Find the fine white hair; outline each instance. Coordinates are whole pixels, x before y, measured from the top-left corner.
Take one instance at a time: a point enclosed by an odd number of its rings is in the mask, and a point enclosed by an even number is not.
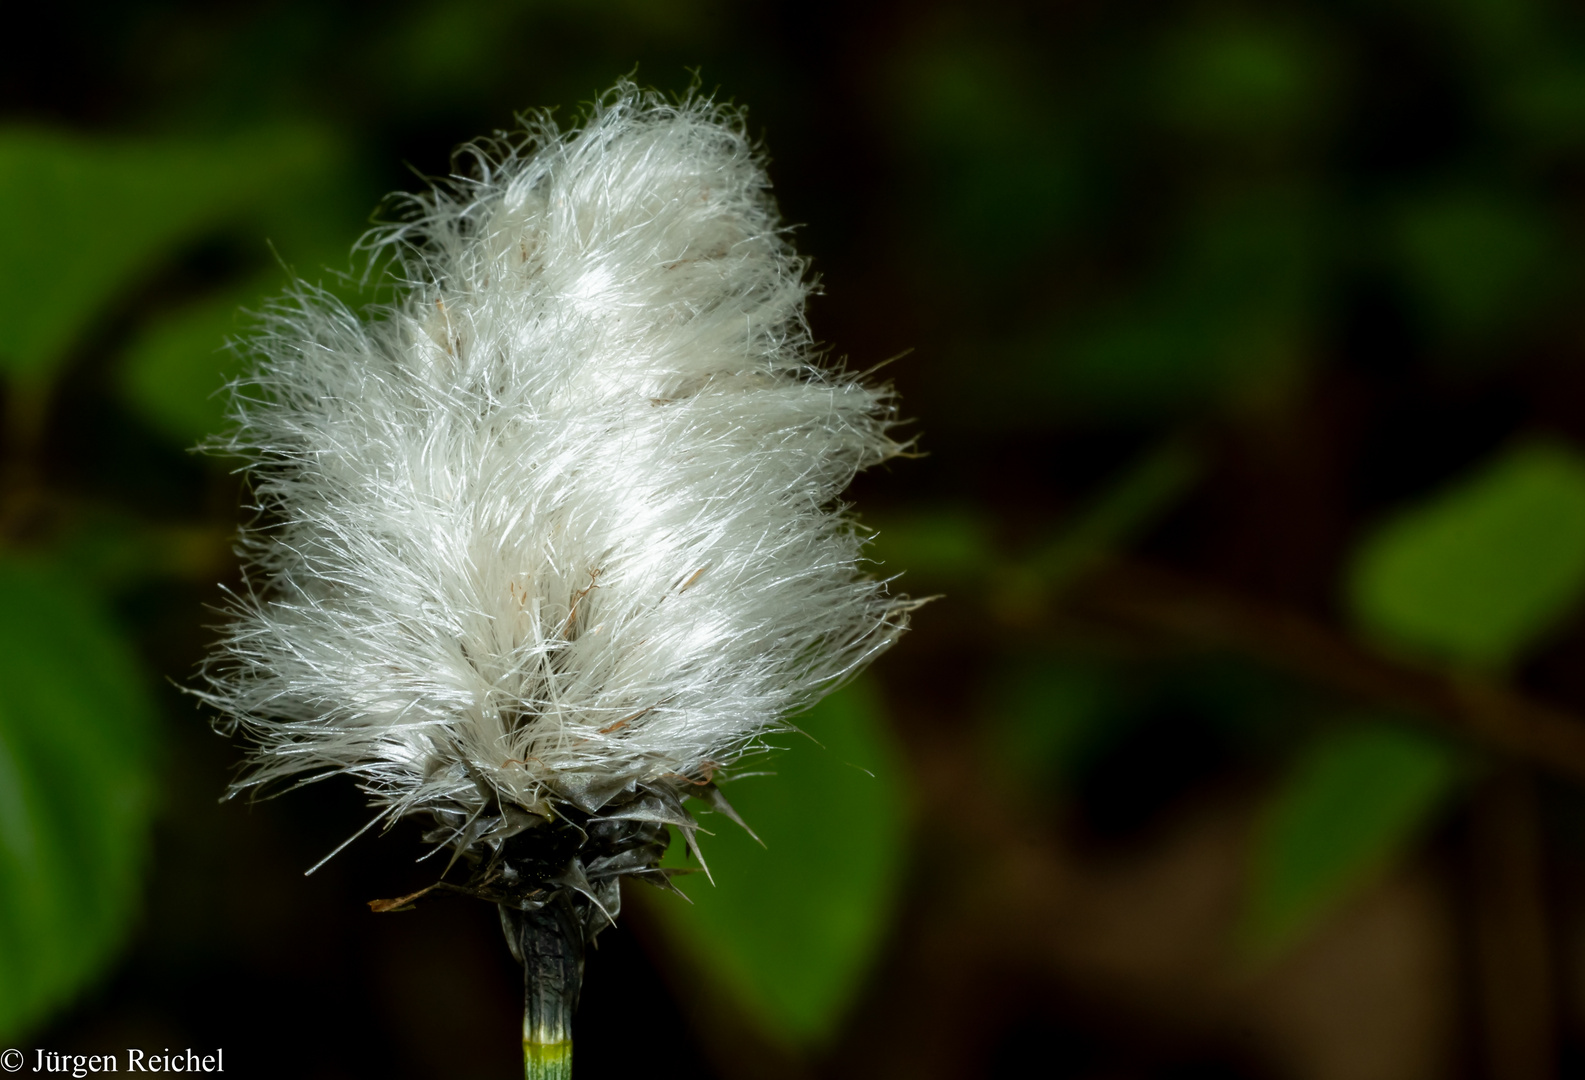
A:
[[[623,83],[567,133],[540,115],[517,134],[465,150],[472,171],[410,199],[404,221],[374,236],[373,247],[400,268],[397,300],[363,315],[302,284],[262,316],[251,375],[235,387],[234,431],[221,448],[245,459],[258,518],[241,536],[247,586],[236,595],[202,695],[256,746],[243,787],[345,772],[357,778],[387,819],[420,810],[452,822],[573,806],[592,814],[628,793],[702,785],[894,642],[908,606],[865,568],[862,532],[837,500],[857,471],[897,453],[890,393],[820,363],[803,314],[811,283],[770,198],[764,163],[734,110],[695,95],[672,103]]]

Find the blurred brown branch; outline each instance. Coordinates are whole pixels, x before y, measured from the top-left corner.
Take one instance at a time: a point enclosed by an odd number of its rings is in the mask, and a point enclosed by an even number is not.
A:
[[[1519,691],[1460,672],[1452,672],[1380,655],[1305,613],[1244,596],[1160,567],[1118,560],[1098,568],[1061,601],[1065,612],[1085,619],[1203,649],[1231,651],[1363,701],[1404,710],[1503,755],[1523,760],[1585,782],[1585,719],[1529,697]]]

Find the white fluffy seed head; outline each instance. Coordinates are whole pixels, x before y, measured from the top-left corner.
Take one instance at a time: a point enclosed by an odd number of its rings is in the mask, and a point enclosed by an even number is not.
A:
[[[253,341],[255,372],[236,387],[235,432],[223,448],[248,460],[259,523],[242,534],[249,586],[234,602],[202,695],[257,745],[245,786],[336,772],[353,773],[390,816],[424,810],[448,819],[502,805],[538,811],[566,802],[592,812],[623,790],[708,779],[889,646],[904,626],[906,605],[863,569],[863,536],[836,501],[856,471],[896,453],[889,394],[818,364],[803,314],[810,283],[770,200],[767,176],[737,113],[697,97],[673,104],[621,85],[571,133],[540,117],[520,136],[469,150],[475,173],[414,199],[408,220],[375,238],[405,271],[397,302],[364,318],[305,286],[271,309]]]

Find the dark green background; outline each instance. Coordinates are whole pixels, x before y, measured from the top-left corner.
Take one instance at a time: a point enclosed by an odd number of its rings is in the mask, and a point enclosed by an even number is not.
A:
[[[384,194],[447,172],[453,147],[548,105],[566,122],[624,74],[669,93],[699,87],[747,107],[782,209],[823,285],[810,318],[834,356],[894,381],[922,454],[861,477],[852,498],[899,590],[940,595],[870,677],[817,712],[734,797],[769,849],[727,832],[703,841],[718,887],[694,907],[640,895],[593,959],[578,1031],[580,1076],[1544,1077],[1585,1067],[1584,756],[1572,750],[1585,685],[1585,14],[1545,0],[857,5],[462,0],[449,3],[76,4],[26,12],[0,70],[0,362],[5,406],[0,523],[0,1043],[73,1052],[225,1046],[229,1073],[320,1077],[505,1076],[515,1071],[515,974],[487,907],[448,899],[377,917],[362,902],[426,885],[415,829],[362,839],[309,879],[300,874],[366,820],[360,794],[334,781],[255,806],[218,802],[239,756],[184,696],[235,563],[228,544],[245,495],[226,461],[188,451],[220,423],[233,355],[215,351],[293,271],[360,302],[380,295],[338,276]]]

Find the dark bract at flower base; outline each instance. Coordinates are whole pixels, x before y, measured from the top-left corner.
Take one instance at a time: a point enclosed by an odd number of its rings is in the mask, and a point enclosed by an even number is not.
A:
[[[564,1075],[570,1064],[568,1016],[579,986],[584,945],[617,915],[622,875],[667,883],[659,862],[672,826],[697,850],[685,799],[701,798],[730,814],[713,781],[896,639],[910,605],[862,570],[863,535],[836,502],[856,471],[896,454],[889,394],[817,364],[802,310],[810,286],[776,216],[763,166],[734,112],[697,97],[672,105],[623,84],[596,107],[582,129],[563,134],[543,117],[523,132],[467,151],[474,174],[408,200],[407,222],[376,235],[374,246],[404,269],[399,301],[361,316],[304,286],[270,310],[253,340],[255,371],[235,388],[235,432],[220,446],[247,459],[258,519],[242,536],[249,572],[200,694],[257,747],[239,791],[303,775],[350,773],[372,797],[378,825],[416,814],[436,822],[429,838],[473,869],[459,889],[499,903],[511,948],[526,965],[525,1059],[531,1075]]]

